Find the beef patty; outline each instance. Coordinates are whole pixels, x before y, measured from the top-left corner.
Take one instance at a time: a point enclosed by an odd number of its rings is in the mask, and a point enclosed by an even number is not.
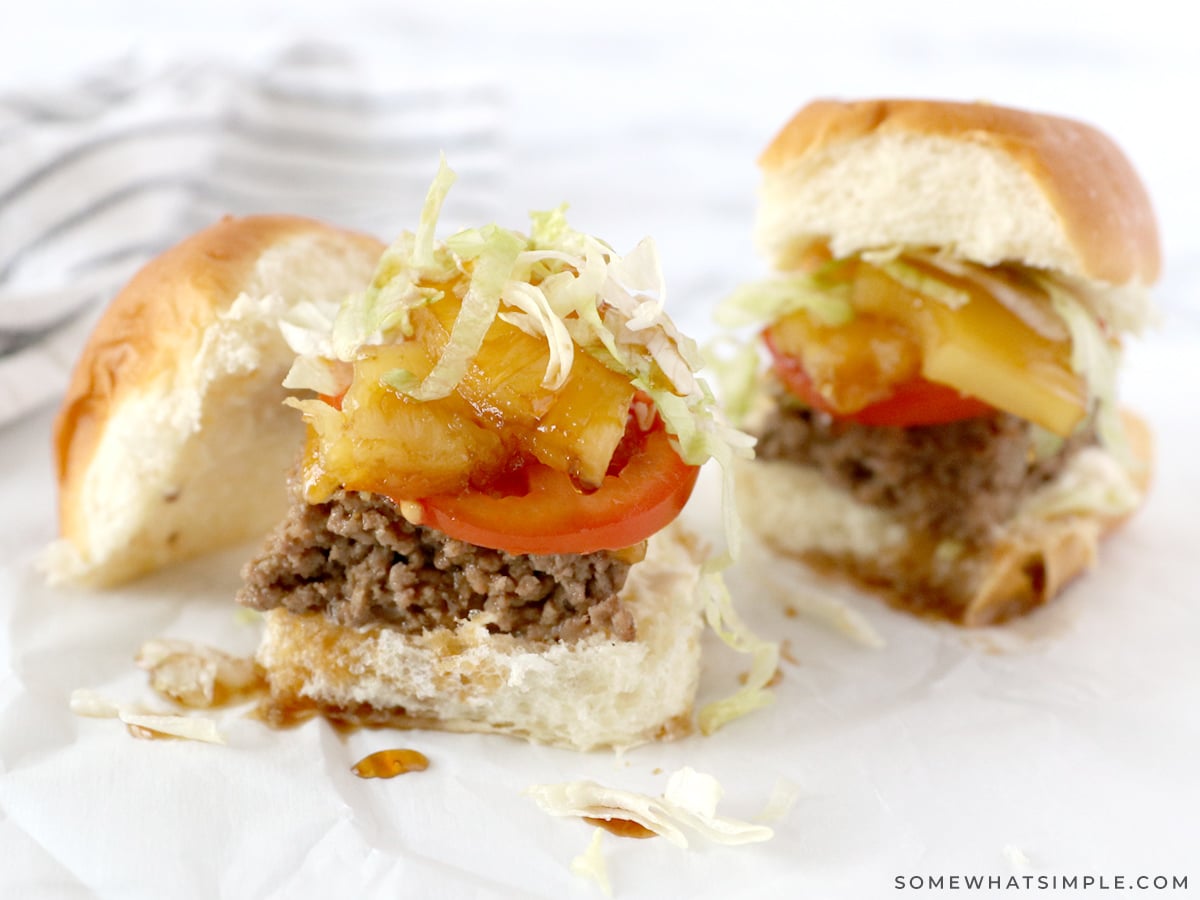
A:
[[[780,398],[761,427],[756,452],[759,459],[791,461],[816,468],[832,483],[852,494],[857,501],[890,511],[915,531],[972,545],[986,544],[995,527],[1010,519],[1022,500],[1038,487],[1055,478],[1076,451],[1096,440],[1090,428],[1079,431],[1051,453],[1038,454],[1032,424],[1005,413],[938,425],[905,428],[868,426],[842,421]]]
[[[635,638],[634,618],[618,597],[631,565],[610,551],[583,554],[515,555],[455,540],[433,529],[408,523],[391,500],[375,494],[338,491],[327,503],[307,504],[296,486],[292,505],[284,522],[270,535],[262,552],[243,569],[244,584],[237,602],[260,611],[282,607],[294,613],[322,612],[334,623],[351,626],[383,624],[409,634],[455,624],[472,613],[483,612],[489,630],[540,640],[572,641],[598,631],[623,641]]]

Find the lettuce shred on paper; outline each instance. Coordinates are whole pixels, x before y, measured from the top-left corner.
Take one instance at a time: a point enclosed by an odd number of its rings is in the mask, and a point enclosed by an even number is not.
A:
[[[611,897],[613,894],[602,849],[603,830],[597,826],[587,847],[583,853],[573,859],[570,865],[571,872],[579,877],[594,881],[606,896]]]
[[[142,712],[134,707],[119,704],[87,689],[77,689],[71,694],[70,709],[76,715],[95,718],[115,718],[128,725],[163,735],[208,743],[225,744],[224,739],[213,720],[203,717]]]
[[[716,809],[723,792],[719,782],[711,776],[685,766],[669,776],[663,795],[658,797],[606,787],[590,780],[532,786],[526,791],[542,809],[551,815],[605,819],[619,818],[633,821],[681,848],[690,846],[686,831],[716,844],[737,845],[765,841],[773,837],[773,830],[765,825],[743,821],[718,815]]]

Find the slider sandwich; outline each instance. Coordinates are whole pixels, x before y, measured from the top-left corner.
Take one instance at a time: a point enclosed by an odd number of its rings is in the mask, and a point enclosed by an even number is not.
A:
[[[1140,331],[1153,317],[1147,290],[1160,272],[1156,223],[1144,186],[1119,148],[1097,129],[1071,120],[989,105],[898,100],[811,103],[789,122],[760,157],[763,178],[755,237],[776,271],[772,279],[740,289],[720,311],[724,325],[756,324],[769,365],[766,376],[731,396],[758,437],[755,461],[738,466],[739,505],[747,525],[771,548],[880,592],[898,607],[972,626],[1001,622],[1046,602],[1093,562],[1100,538],[1139,507],[1150,476],[1149,436],[1143,423],[1116,406],[1116,375],[1122,336]]]
[[[258,657],[271,687],[267,721],[282,723],[308,711],[351,723],[504,733],[566,747],[627,746],[689,730],[699,671],[701,565],[694,543],[675,524],[706,458],[728,459],[746,438],[725,425],[706,386],[696,377],[697,351],[663,313],[663,286],[653,243],[644,241],[622,259],[606,244],[568,228],[561,210],[534,215],[529,237],[497,226],[464,230],[440,242],[433,237],[439,211],[454,176],[443,167],[430,190],[417,232],[403,234],[382,256],[371,285],[331,313],[312,303],[285,321],[285,331],[298,356],[285,382],[308,429],[301,461],[291,480],[291,508],[245,571],[239,603],[265,612],[265,634]]]

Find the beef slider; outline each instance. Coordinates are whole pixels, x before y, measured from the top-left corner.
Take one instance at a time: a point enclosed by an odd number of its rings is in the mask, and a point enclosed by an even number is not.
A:
[[[750,426],[760,437],[758,460],[739,466],[739,507],[748,526],[770,547],[875,590],[900,608],[971,626],[998,623],[1046,603],[1095,561],[1101,538],[1139,508],[1150,480],[1152,447],[1146,425],[1117,409],[1117,340],[1155,320],[1149,291],[1161,268],[1158,230],[1148,194],[1129,160],[1108,136],[1081,121],[990,104],[883,99],[848,102],[821,99],[800,109],[764,150],[756,239],[776,275],[739,291],[728,308],[761,326],[774,364]],[[777,384],[785,384],[792,400],[782,404]]]

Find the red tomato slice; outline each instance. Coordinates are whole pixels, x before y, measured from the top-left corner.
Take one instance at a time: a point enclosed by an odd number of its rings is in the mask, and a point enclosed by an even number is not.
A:
[[[700,467],[687,465],[677,456],[659,419],[619,472],[609,474],[595,492],[582,493],[567,475],[535,462],[522,469],[527,491],[498,496],[478,491],[423,499],[423,523],[463,541],[516,554],[582,553],[626,548],[648,538],[674,520],[686,503],[694,487]]]
[[[961,393],[955,389],[919,377],[895,386],[890,396],[849,414],[843,414],[832,408],[816,389],[799,360],[776,350],[768,339],[767,344],[774,357],[776,372],[788,390],[808,405],[842,420],[878,427],[910,427],[941,424],[993,414],[994,408],[978,399]]]

